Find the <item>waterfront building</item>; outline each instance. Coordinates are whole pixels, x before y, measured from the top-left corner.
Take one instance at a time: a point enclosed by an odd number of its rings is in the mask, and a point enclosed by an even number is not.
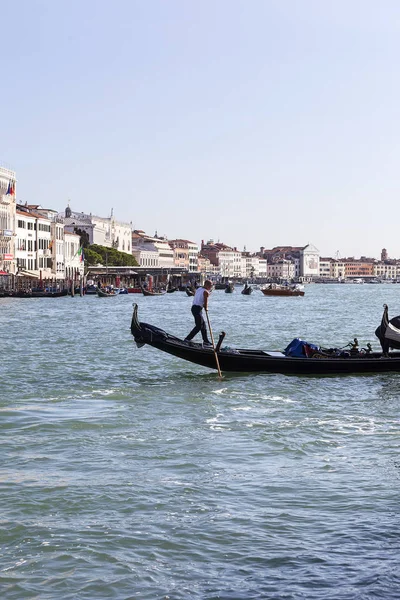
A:
[[[386,248],[383,248],[381,252],[381,260],[374,263],[374,276],[379,279],[388,280],[398,280],[400,276],[400,259],[390,259]]]
[[[16,271],[15,246],[15,234],[16,198],[16,172],[4,166],[0,166],[0,270],[14,275]]]
[[[295,277],[295,263],[291,260],[283,259],[267,264],[267,274],[268,278],[290,280]]]
[[[284,246],[280,246],[270,249],[260,248],[260,252],[257,254],[267,260],[267,272],[269,277],[278,277],[289,278],[285,275],[272,275],[269,273],[291,273],[291,278],[299,278],[300,274],[300,253],[302,249],[301,247]],[[286,261],[286,264],[282,264],[275,269],[271,265],[282,262],[280,261]],[[287,262],[290,262],[292,266],[289,268]]]
[[[363,257],[356,259],[353,257],[348,258],[326,258],[320,259],[320,277],[324,279],[350,280],[355,279],[364,278],[367,280],[375,277],[376,270],[375,266],[377,262],[375,259]]]
[[[331,263],[332,265],[332,259],[330,258],[324,257],[320,257],[319,264],[319,277],[325,279],[330,279],[333,277],[332,274]]]
[[[373,266],[373,277],[384,280],[398,280],[400,276],[400,264],[396,261],[391,261],[387,260],[384,262],[376,262]]]
[[[219,259],[219,272],[223,278],[233,279],[242,277],[242,259],[241,252],[237,251],[236,247],[232,248],[223,244],[217,244],[220,246]]]
[[[242,253],[235,247],[233,248],[222,243],[215,243],[211,239],[205,244],[203,239],[200,251],[202,255],[210,260],[211,265],[216,266],[215,272],[223,278],[231,279],[232,278],[242,278]]]
[[[19,205],[19,210],[33,214],[40,215],[47,218],[50,222],[51,233],[50,238],[49,248],[48,248],[51,259],[50,263],[52,275],[56,280],[61,280],[65,278],[65,260],[64,237],[64,224],[62,219],[55,210],[42,207],[41,205],[24,203],[24,205]]]
[[[66,231],[64,233],[64,258],[65,264],[64,266],[65,278],[77,282],[84,274],[84,263],[82,253],[80,235]]]
[[[213,269],[213,265],[211,263],[209,259],[201,254],[199,254],[198,257],[198,269],[199,273],[203,274],[207,277],[211,277],[211,278],[216,275]]]
[[[51,222],[51,240],[52,262],[52,271],[56,280],[65,279],[65,234],[63,221],[56,215]]]
[[[345,277],[349,279],[360,278],[367,277],[365,278],[370,278],[373,276],[375,259],[363,257],[356,259],[352,257],[345,260]]]
[[[136,259],[140,266],[149,266],[158,267],[162,269],[170,269],[175,266],[174,259],[174,251],[169,244],[167,239],[162,237],[158,237],[156,233],[154,237],[148,236],[143,230],[134,230],[132,233],[132,254]],[[155,264],[151,265],[146,263],[147,260],[154,261]]]
[[[312,244],[307,244],[306,246],[300,249],[299,264],[299,275],[302,280],[306,281],[314,279],[319,277],[320,272],[319,263],[319,258],[320,254],[318,249]]]
[[[176,239],[174,240],[169,240],[169,244],[174,251],[174,265],[181,268],[191,273],[199,272],[198,262],[199,248],[197,244],[188,240],[180,239]]]
[[[282,246],[275,247],[271,249],[260,248],[259,255],[267,259],[268,263],[268,272],[279,272],[279,270],[285,271],[289,271],[293,273],[292,278],[298,278],[305,281],[308,281],[319,277],[319,251],[313,244],[308,244],[304,247]],[[294,265],[290,269],[283,264],[277,269],[270,269],[271,263],[278,263],[281,261],[290,261]]]
[[[242,259],[241,264],[241,269],[242,277],[246,279],[263,278],[267,277],[267,260],[262,258],[257,254],[252,254],[248,252],[244,251],[241,254]]]
[[[345,278],[346,267],[346,263],[345,259],[331,259],[331,269],[332,277],[336,279],[340,279],[340,280]]]
[[[51,220],[39,213],[35,212],[24,205],[17,205],[16,216],[16,260],[19,274],[26,275],[37,278],[52,278],[52,253]]]
[[[68,206],[63,213],[56,215],[64,220],[65,230],[71,233],[79,233],[79,235],[84,236],[89,244],[97,244],[102,246],[115,248],[116,250],[130,254],[132,253],[132,242],[131,238],[132,232],[130,224],[117,221],[114,217],[111,210],[111,217],[100,217],[90,214],[75,212]]]
[[[159,267],[159,254],[156,248],[148,246],[147,248],[137,248],[133,247],[132,254],[136,260],[139,266],[146,267]]]
[[[57,212],[49,209],[44,209],[39,205],[26,205],[17,205],[16,216],[16,260],[18,267],[18,275],[39,279],[45,279],[62,280],[66,278],[71,279],[76,279],[84,274],[84,264],[81,259],[80,246],[80,235],[64,231],[64,221],[57,216]]]

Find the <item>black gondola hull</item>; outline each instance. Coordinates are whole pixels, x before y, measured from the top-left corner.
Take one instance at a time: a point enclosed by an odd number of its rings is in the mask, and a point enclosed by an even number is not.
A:
[[[333,357],[305,358],[290,357],[278,352],[265,352],[260,350],[238,349],[222,349],[217,352],[221,372],[258,372],[303,375],[374,374],[372,373],[400,372],[400,353],[392,353],[388,356],[378,353],[360,354],[356,357],[351,356],[343,357]],[[153,326],[145,323],[140,323],[137,319],[137,306],[135,305],[131,326],[131,331],[139,347],[146,344],[181,359],[212,369],[217,369],[215,355],[212,348],[203,348],[201,344],[188,343]]]

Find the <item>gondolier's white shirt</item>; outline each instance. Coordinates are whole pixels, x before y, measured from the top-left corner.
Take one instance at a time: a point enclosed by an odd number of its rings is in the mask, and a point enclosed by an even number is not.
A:
[[[193,305],[195,305],[199,306],[203,308],[204,306],[204,293],[205,291],[208,295],[209,294],[208,290],[202,287],[198,287],[196,291],[193,300]]]

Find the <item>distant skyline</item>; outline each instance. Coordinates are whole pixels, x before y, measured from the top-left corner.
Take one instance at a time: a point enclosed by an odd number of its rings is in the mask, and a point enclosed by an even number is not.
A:
[[[116,0],[111,4],[102,0],[16,0],[12,3],[1,1],[3,76],[0,163],[17,171],[19,202],[36,203],[62,211],[70,200],[71,209],[108,216],[113,208],[115,216],[152,235],[155,231],[170,238],[186,237],[198,243],[206,237],[255,252],[262,246],[314,244],[323,256],[368,256],[378,258],[384,246],[390,258],[400,258],[400,239],[397,232],[400,148],[399,104],[400,3],[393,0],[338,0],[328,3],[317,0],[204,0],[201,4],[184,0]]]

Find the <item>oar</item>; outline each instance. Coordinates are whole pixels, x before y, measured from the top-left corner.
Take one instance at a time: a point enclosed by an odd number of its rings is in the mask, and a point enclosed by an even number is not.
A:
[[[207,318],[208,326],[212,343],[212,345],[215,357],[218,373],[220,379],[222,379],[222,375],[219,363],[219,361],[215,345],[214,338],[212,330],[210,321],[207,310],[205,310],[205,311]]]

